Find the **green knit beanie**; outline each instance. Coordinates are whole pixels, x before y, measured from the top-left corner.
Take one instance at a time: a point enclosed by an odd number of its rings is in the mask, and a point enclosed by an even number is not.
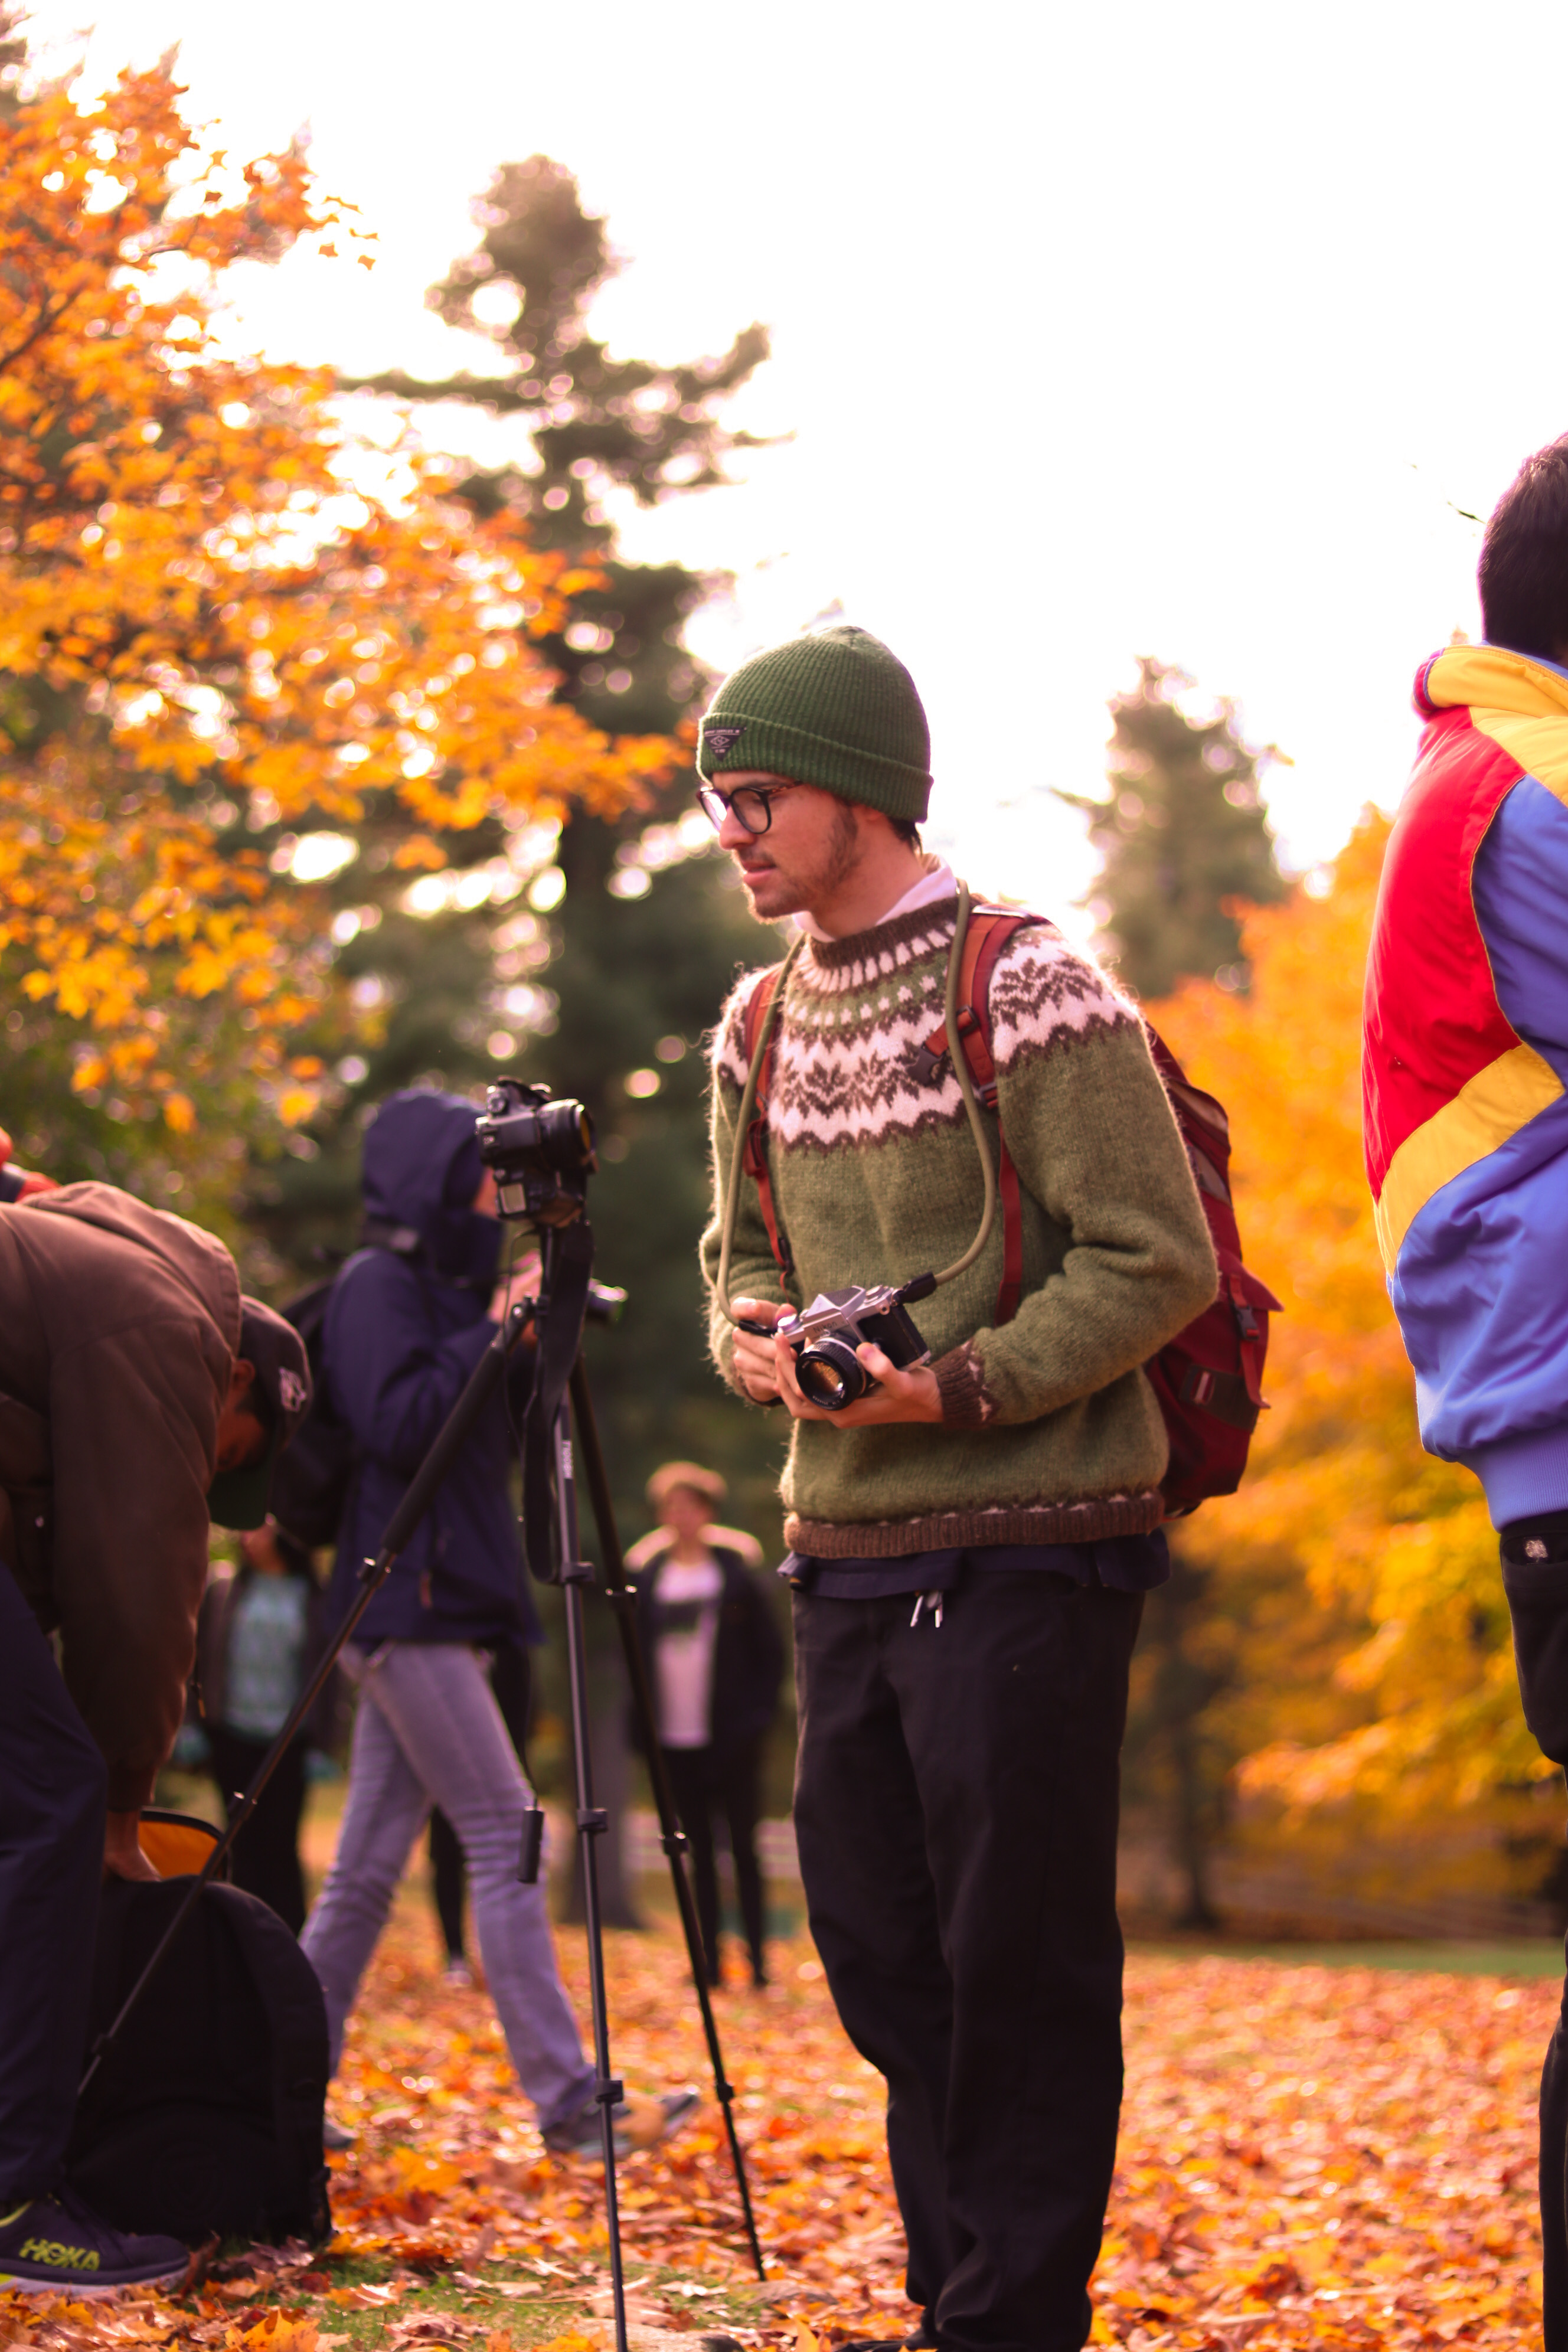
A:
[[[818,786],[847,801],[869,805],[892,817],[920,822],[926,814],[931,786],[929,727],[913,680],[886,646],[858,626],[839,625],[774,646],[752,657],[724,681],[701,725],[697,770],[709,782],[730,772],[760,771]]]

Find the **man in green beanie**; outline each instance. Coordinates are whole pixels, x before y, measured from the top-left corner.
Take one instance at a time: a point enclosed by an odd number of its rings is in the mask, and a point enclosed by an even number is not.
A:
[[[977,1228],[983,1187],[976,1147],[951,1061],[924,1050],[942,1021],[958,900],[954,875],[919,845],[931,782],[927,722],[909,672],[868,632],[839,626],[762,652],[724,682],[700,730],[700,797],[761,919],[792,916],[806,938],[785,979],[765,1105],[767,1190],[740,1175],[727,1302],[716,1295],[755,973],[736,988],[716,1032],[710,1087],[716,1201],[702,1246],[715,1362],[742,1398],[787,1409],[794,1427],[782,1490],[794,1601],[800,1732],[795,1816],[812,1928],[846,2031],[887,2079],[889,2152],[909,2242],[908,2294],[921,2315],[903,2344],[957,2352],[1075,2352],[1084,2342],[1120,2114],[1121,1943],[1114,1907],[1118,1774],[1130,1659],[1146,1591],[1169,1575],[1160,1491],[1167,1439],[1142,1364],[1213,1299],[1216,1273],[1191,1171],[1133,1006],[1044,921],[1012,932],[988,986],[999,1128],[1020,1177],[1021,1286],[1005,1292],[1004,1229],[914,1311],[930,1356],[904,1369],[862,1346],[870,1391],[836,1412],[807,1400],[786,1342],[736,1328],[725,1309],[767,1328],[824,1291],[904,1281],[962,1258]]]

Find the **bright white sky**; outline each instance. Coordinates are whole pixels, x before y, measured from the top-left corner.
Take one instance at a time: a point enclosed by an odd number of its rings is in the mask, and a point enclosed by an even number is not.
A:
[[[1568,427],[1568,308],[1556,283],[1568,16],[1558,6],[1234,5],[822,3],[541,5],[538,0],[271,0],[260,13],[214,0],[98,0],[93,76],[180,44],[190,112],[239,154],[278,145],[307,121],[324,186],[357,203],[382,241],[375,272],[312,262],[247,273],[237,291],[247,340],[276,357],[437,373],[484,356],[423,310],[424,289],[476,240],[466,208],[497,163],[543,150],[574,169],[628,265],[595,315],[616,351],[675,360],[720,350],[753,317],[772,326],[775,354],[732,418],[794,441],[744,462],[744,487],[678,500],[626,529],[627,552],[733,571],[737,591],[693,628],[696,649],[723,667],[838,602],[910,664],[933,721],[935,845],[956,848],[973,882],[1065,906],[1092,872],[1079,822],[1046,788],[1098,789],[1110,696],[1150,651],[1240,700],[1247,730],[1293,756],[1269,784],[1284,853],[1300,866],[1333,854],[1364,802],[1397,799],[1415,740],[1407,697],[1415,664],[1459,625],[1474,635],[1477,530],[1452,509],[1486,512],[1527,452]],[[32,0],[33,36],[60,58],[92,0]],[[494,456],[509,436],[468,419],[464,445]]]

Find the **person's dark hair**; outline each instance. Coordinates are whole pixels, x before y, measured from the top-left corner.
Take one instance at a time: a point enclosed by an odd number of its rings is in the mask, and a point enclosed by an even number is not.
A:
[[[1489,643],[1557,661],[1568,651],[1568,435],[1530,456],[1499,502],[1487,525],[1478,572],[1484,634]]]
[[[918,850],[921,846],[921,835],[918,824],[913,820],[894,817],[889,820],[897,837],[905,844]]]

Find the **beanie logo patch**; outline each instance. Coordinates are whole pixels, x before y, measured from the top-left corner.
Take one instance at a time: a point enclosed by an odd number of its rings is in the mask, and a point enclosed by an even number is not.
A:
[[[745,731],[745,722],[739,724],[705,725],[702,733],[702,748],[719,761],[726,760]]]

